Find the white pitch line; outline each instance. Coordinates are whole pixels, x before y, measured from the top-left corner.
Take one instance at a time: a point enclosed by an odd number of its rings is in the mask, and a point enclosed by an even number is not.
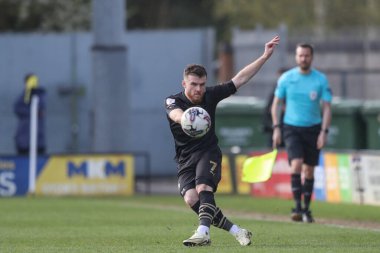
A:
[[[367,231],[380,232],[380,225],[373,224],[373,223],[349,221],[345,220],[337,220],[320,219],[314,224],[324,225],[330,227],[345,229],[349,229],[362,230]],[[223,209],[223,211],[227,216],[242,219],[264,221],[278,222],[295,223],[288,218],[290,217],[284,216],[251,212],[245,212],[235,211],[227,209]],[[124,202],[125,206],[139,208],[146,208],[160,210],[167,210],[181,212],[194,212],[185,206],[183,207],[171,205],[151,204],[144,203],[138,202]]]

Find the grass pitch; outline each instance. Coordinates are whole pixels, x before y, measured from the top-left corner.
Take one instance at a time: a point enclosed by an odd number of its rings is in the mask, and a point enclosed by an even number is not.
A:
[[[292,202],[278,199],[255,199],[248,196],[231,196],[217,195],[217,203],[231,220],[254,233],[253,244],[248,247],[241,247],[229,233],[215,228],[211,229],[211,247],[188,248],[182,245],[182,241],[191,235],[197,226],[197,216],[187,208],[179,196],[96,197],[86,198],[78,197],[49,198],[45,197],[0,198],[0,252],[39,252],[166,252],[314,252],[379,252],[380,246],[380,222],[379,207],[313,202],[312,206],[317,222],[316,224],[291,223],[287,219]],[[348,226],[318,223],[318,219],[347,221]],[[270,220],[270,216],[264,219],[257,218],[253,212],[287,218],[283,220],[274,221]],[[365,222],[379,225],[368,229],[351,225],[351,222]]]

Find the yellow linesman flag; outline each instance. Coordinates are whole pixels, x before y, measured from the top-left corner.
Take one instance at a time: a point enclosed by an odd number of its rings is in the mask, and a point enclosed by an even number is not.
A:
[[[276,159],[277,153],[277,149],[272,150],[274,151],[262,155],[251,157],[246,159],[243,165],[242,181],[245,182],[254,183],[267,181],[271,176],[272,174],[272,169],[274,165]]]

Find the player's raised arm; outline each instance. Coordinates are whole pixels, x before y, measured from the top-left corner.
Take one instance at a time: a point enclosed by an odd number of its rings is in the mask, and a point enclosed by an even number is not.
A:
[[[275,47],[279,44],[280,38],[279,36],[275,36],[274,38],[265,44],[265,49],[263,54],[253,62],[246,66],[235,75],[232,79],[232,80],[235,85],[237,89],[239,88],[250,80],[260,69],[264,64],[271,56],[274,51]]]

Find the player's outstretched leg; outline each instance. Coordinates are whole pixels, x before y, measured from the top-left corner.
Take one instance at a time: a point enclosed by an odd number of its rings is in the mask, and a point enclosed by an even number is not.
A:
[[[234,235],[237,241],[243,246],[247,246],[251,244],[251,240],[252,234],[251,232],[243,228],[239,228],[238,232]]]
[[[197,231],[188,239],[183,241],[184,246],[200,246],[209,245],[211,242],[209,233],[210,233],[209,229],[216,211],[215,201],[214,197],[214,193],[210,191],[201,191],[199,194],[199,199],[200,203],[199,208],[199,225]]]
[[[251,232],[238,226],[234,224],[226,217],[225,217],[220,208],[217,207],[217,209],[213,220],[212,223],[214,226],[225,230],[232,234],[239,243],[239,244],[243,246],[247,246],[251,244],[251,240],[252,234]]]
[[[198,246],[207,246],[211,244],[211,242],[209,232],[202,232],[198,230],[196,230],[194,234],[188,239],[184,240],[183,243],[184,245],[189,247]]]
[[[219,207],[216,207],[216,209],[214,217],[212,221],[212,225],[216,227],[224,230],[228,232],[233,235],[240,245],[245,246],[252,244],[251,243],[252,233],[249,231],[238,226],[233,224],[223,213]],[[199,215],[200,201],[197,201],[193,206],[191,206],[192,210]],[[198,239],[190,240],[190,237],[189,239],[184,241],[184,245],[187,240],[186,244],[192,244],[192,241],[198,241],[202,239]],[[193,234],[194,238],[198,238],[201,236]],[[212,242],[210,241],[207,245],[208,245]]]

